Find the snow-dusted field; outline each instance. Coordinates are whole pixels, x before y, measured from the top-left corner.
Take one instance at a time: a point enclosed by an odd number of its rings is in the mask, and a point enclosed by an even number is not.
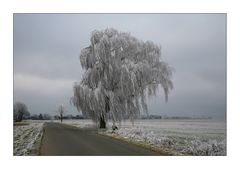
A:
[[[189,119],[185,120],[169,119],[161,119],[159,120],[135,120],[133,127],[129,120],[124,121],[120,124],[117,125],[119,129],[112,134],[111,123],[108,123],[108,130],[98,132],[100,133],[118,138],[122,138],[126,140],[146,145],[154,149],[165,150],[175,155],[226,155],[226,121],[206,119]],[[61,122],[57,121],[25,121],[29,125],[18,126],[14,126],[14,155],[36,155],[39,147],[42,134],[43,122]],[[75,126],[81,128],[96,127],[96,125],[90,120],[63,120],[63,123]]]
[[[40,145],[42,133],[43,126],[43,122],[41,121],[25,121],[21,123],[18,123],[18,125],[14,125],[14,133],[13,131],[14,137],[14,149],[13,154],[16,155],[38,155],[38,150]]]
[[[97,124],[94,124],[92,120],[88,119],[83,119],[79,120],[63,120],[63,123],[66,124],[75,126],[81,128],[90,128],[94,127],[95,129],[96,125]],[[60,120],[56,121],[56,122],[60,122],[58,121]]]
[[[159,120],[142,120],[136,121],[134,127],[131,127],[131,123],[128,121],[123,123],[121,128],[117,132],[118,135],[134,140],[146,143],[152,146],[162,148],[167,148],[179,154],[202,155],[226,155],[226,126],[224,121],[207,119],[175,120],[177,119],[163,119]]]
[[[146,144],[156,149],[166,149],[174,154],[178,155],[226,155],[226,125],[225,121],[208,119],[180,119],[182,120],[174,119],[161,119],[157,120],[137,120],[134,122],[134,126],[132,126],[131,122],[127,120],[122,122],[118,130],[113,134],[111,128],[111,122],[108,126],[108,130],[104,133],[111,136],[116,137],[121,137],[128,140],[139,143]],[[89,120],[69,120],[64,122],[79,127],[89,127],[95,125]]]

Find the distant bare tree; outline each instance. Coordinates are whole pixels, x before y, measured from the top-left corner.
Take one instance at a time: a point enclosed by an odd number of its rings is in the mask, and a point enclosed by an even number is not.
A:
[[[38,120],[43,120],[43,117],[41,113],[40,113],[38,118],[40,119]]]
[[[24,115],[30,115],[30,114],[27,107],[24,103],[20,102],[16,102],[14,105],[14,118],[16,122],[18,122],[22,121]]]
[[[63,115],[66,111],[63,105],[60,105],[58,108],[57,112],[59,113],[61,122],[62,124],[63,116]]]

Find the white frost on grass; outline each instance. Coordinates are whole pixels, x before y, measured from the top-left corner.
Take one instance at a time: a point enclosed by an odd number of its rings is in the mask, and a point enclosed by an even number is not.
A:
[[[171,151],[175,155],[199,155],[203,156],[207,155],[226,155],[226,123],[220,120],[204,119],[161,119],[155,120],[134,120],[134,127],[129,120],[124,121],[120,124],[118,126],[119,129],[112,133],[111,122],[107,123],[107,131],[99,130],[99,133],[116,137],[124,138],[133,142],[140,143],[148,145],[152,148],[159,149],[166,149],[167,152]],[[83,119],[85,120],[64,120],[63,122],[67,124],[82,128],[96,127],[96,125],[90,120]]]
[[[117,135],[121,137],[129,139],[132,141],[143,143],[151,146],[155,148],[166,148],[172,150],[176,154],[193,155],[226,155],[226,137],[225,122],[221,121],[204,119],[183,120],[167,119],[163,119],[159,120],[136,120],[133,128],[129,121],[123,122],[120,128],[113,133],[110,129],[106,132],[109,135]]]
[[[21,124],[20,122],[19,124],[14,126],[14,149],[13,153],[15,156],[18,155],[38,155],[38,150],[40,146],[41,139],[43,130],[43,122],[41,121],[25,121]]]
[[[65,124],[74,126],[80,128],[91,128],[96,127],[96,124],[92,122],[94,121],[87,119],[80,119],[78,120],[63,120],[64,125]]]

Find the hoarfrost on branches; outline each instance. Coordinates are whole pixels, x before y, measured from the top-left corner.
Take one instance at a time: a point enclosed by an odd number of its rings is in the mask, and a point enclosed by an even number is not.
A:
[[[173,88],[173,85],[171,80],[172,70],[169,65],[161,60],[161,50],[159,46],[150,41],[143,42],[132,36],[128,33],[120,32],[114,29],[108,29],[101,31],[93,31],[91,37],[91,45],[81,50],[80,59],[81,65],[85,72],[80,83],[76,83],[73,87],[74,95],[70,100],[77,109],[97,122],[105,121],[111,119],[114,124],[124,118],[130,118],[132,122],[140,113],[141,109],[148,115],[148,110],[146,100],[147,96],[156,95],[159,85],[164,89],[166,102],[168,99],[169,90]]]
[[[24,115],[28,115],[30,114],[27,107],[24,103],[20,102],[16,102],[14,105],[13,109],[14,111],[14,117],[15,121],[22,121]]]

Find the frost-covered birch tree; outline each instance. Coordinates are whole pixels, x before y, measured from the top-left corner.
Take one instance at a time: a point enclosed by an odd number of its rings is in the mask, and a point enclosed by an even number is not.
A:
[[[81,50],[80,59],[81,65],[85,72],[80,82],[75,84],[73,87],[74,96],[70,100],[76,108],[84,114],[99,124],[100,128],[105,128],[107,119],[112,119],[114,126],[116,121],[120,121],[124,118],[129,118],[133,121],[140,113],[142,111],[148,114],[148,110],[146,102],[146,98],[152,95],[156,95],[159,85],[164,89],[166,102],[168,99],[169,90],[173,88],[173,84],[171,80],[172,74],[172,70],[166,62],[162,61],[161,56],[161,50],[159,46],[150,41],[144,42],[130,35],[130,33],[120,32],[114,29],[107,29],[102,31],[93,31],[91,35],[91,45]]]

